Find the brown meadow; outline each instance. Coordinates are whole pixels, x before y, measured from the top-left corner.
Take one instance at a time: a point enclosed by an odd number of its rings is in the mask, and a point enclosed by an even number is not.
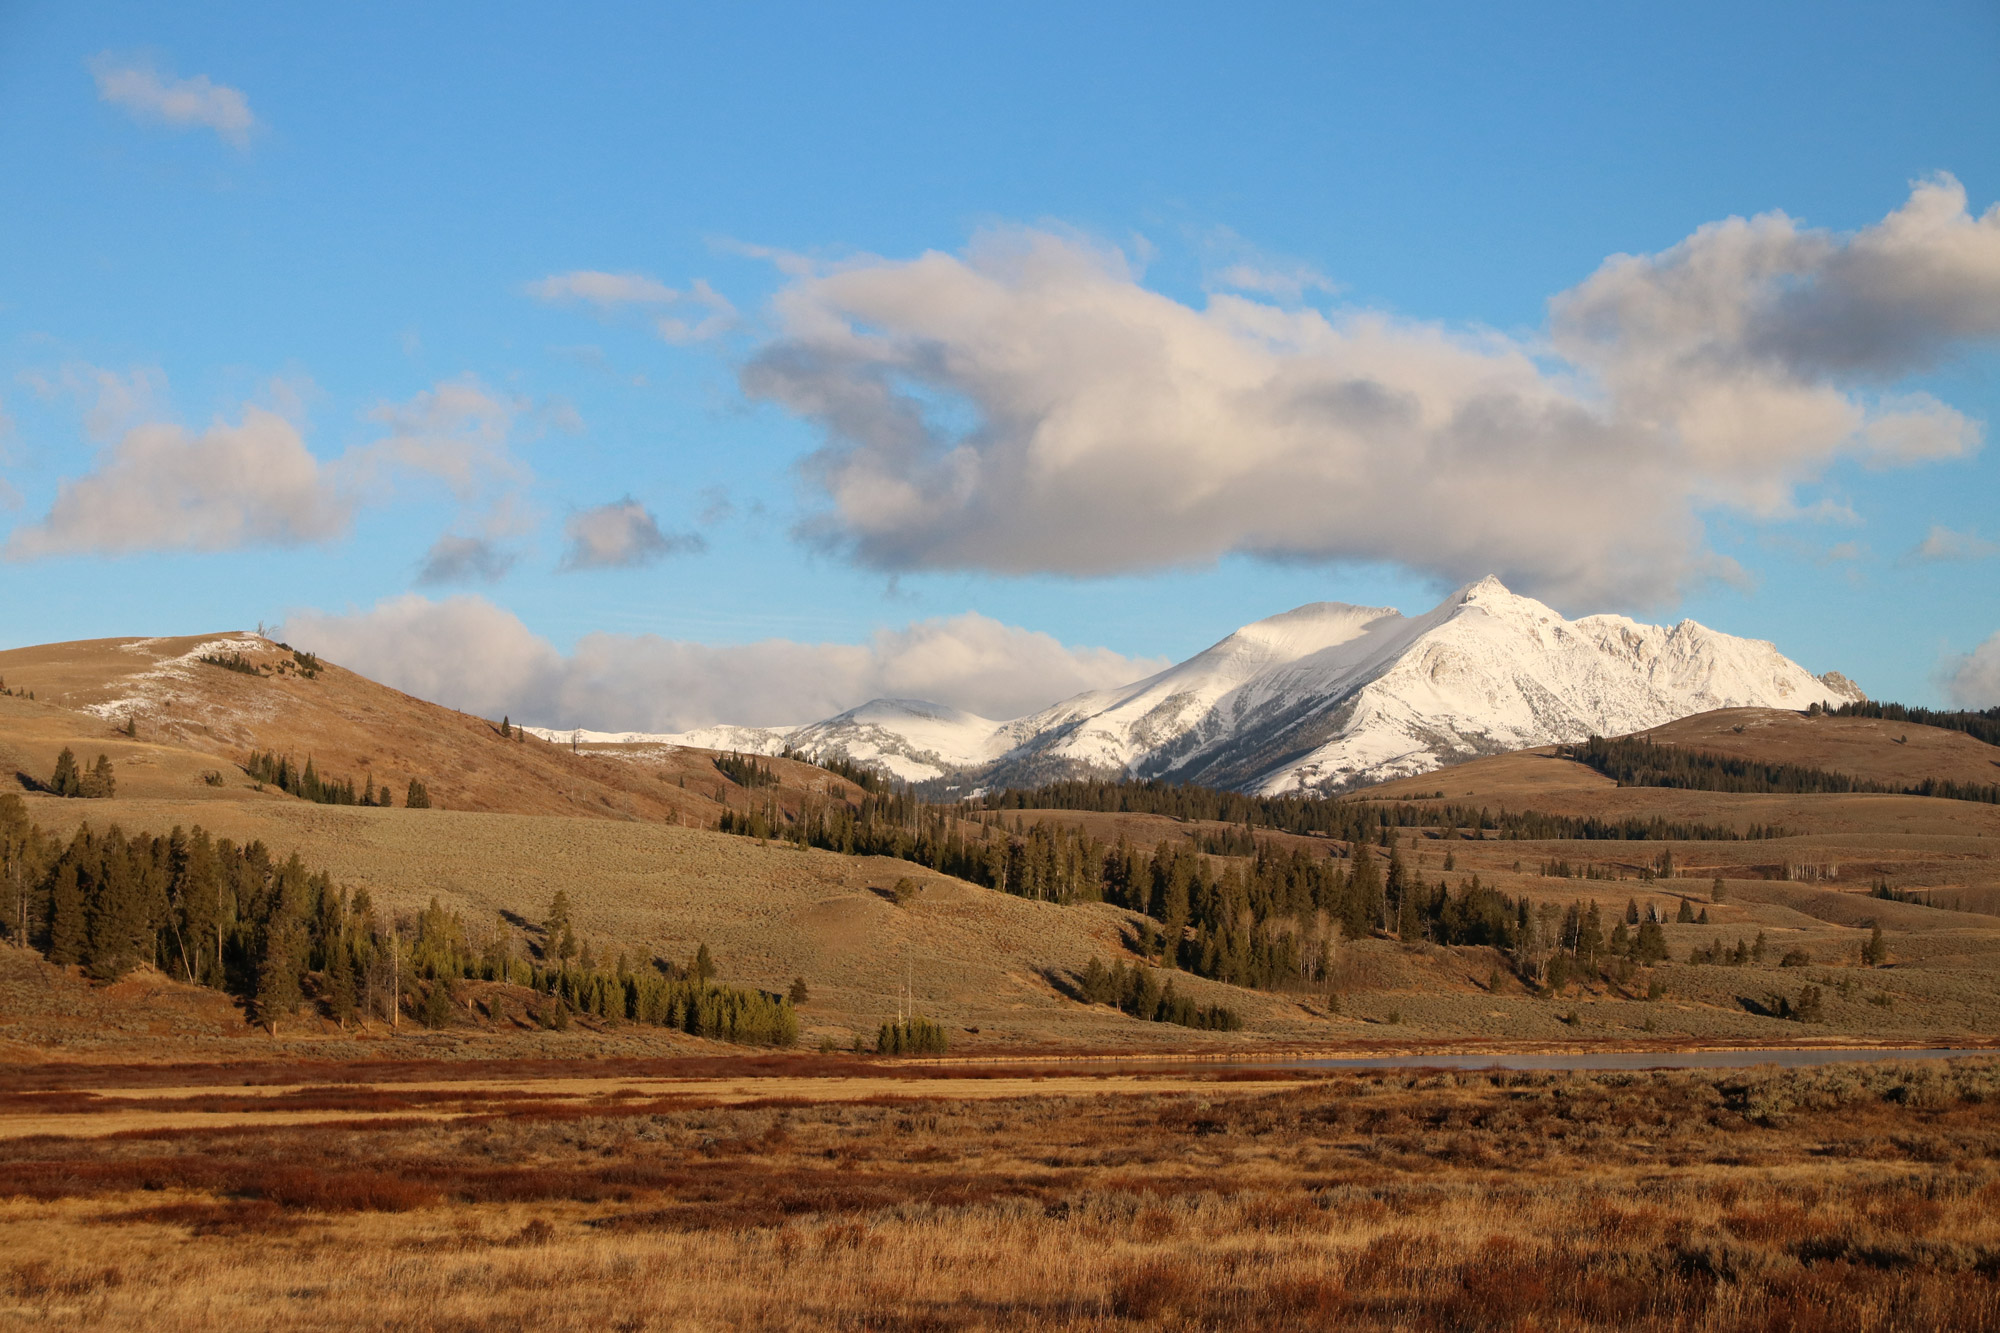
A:
[[[616,1074],[589,1096],[492,1095],[473,1082],[450,1094],[448,1121],[406,1114],[430,1094],[327,1076],[299,1098],[381,1099],[378,1117],[331,1126],[273,1125],[0,1141],[0,1321],[99,1328],[692,1329],[1192,1328],[1838,1330],[2000,1329],[2000,1060],[1770,1070],[1594,1074],[1386,1072],[1208,1078],[1162,1070],[1159,1088],[1098,1093],[1074,1070],[1043,1095],[964,1098],[872,1065],[876,1096],[835,1102],[812,1096],[810,1070],[766,1066],[778,1095],[721,1105],[699,1092],[630,1095]],[[74,1085],[18,1097],[87,1095]],[[559,1072],[571,1094],[583,1065]]]

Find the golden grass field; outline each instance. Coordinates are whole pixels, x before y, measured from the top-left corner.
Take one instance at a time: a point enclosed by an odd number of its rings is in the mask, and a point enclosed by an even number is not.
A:
[[[111,1329],[1198,1329],[1851,1331],[2000,1329],[2000,1061],[1842,1065],[1807,1071],[1598,1074],[1081,1075],[914,1078],[859,1060],[771,1057],[719,1078],[536,1065],[505,1081],[412,1079],[409,1071],[323,1065],[308,1086],[176,1088],[215,1070],[24,1068],[0,1077],[6,1114],[62,1113],[74,1133],[0,1140],[0,1326]],[[192,1103],[214,1122],[90,1134],[90,1121]],[[299,1068],[272,1068],[245,1082],[298,1079]]]

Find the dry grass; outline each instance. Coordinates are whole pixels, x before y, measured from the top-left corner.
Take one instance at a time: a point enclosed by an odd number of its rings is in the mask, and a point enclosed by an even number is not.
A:
[[[691,1329],[1209,1328],[1787,1330],[2000,1329],[2000,1062],[1697,1075],[1347,1075],[1271,1090],[1232,1084],[1144,1097],[1041,1096],[979,1102],[930,1099],[918,1083],[869,1104],[796,1097],[732,1107],[613,1103],[585,1111],[496,1102],[472,1121],[0,1143],[0,1323],[106,1328]]]

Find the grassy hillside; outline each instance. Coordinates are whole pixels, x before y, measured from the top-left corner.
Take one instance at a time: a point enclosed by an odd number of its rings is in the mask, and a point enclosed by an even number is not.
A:
[[[732,782],[709,751],[634,746],[570,747],[502,737],[498,723],[428,704],[252,636],[107,641],[0,652],[0,756],[36,823],[66,837],[83,823],[157,832],[198,823],[220,838],[262,841],[408,917],[435,898],[476,932],[501,932],[529,953],[553,893],[568,894],[579,934],[598,956],[683,961],[705,942],[732,983],[776,991],[804,978],[803,1041],[845,1046],[911,1002],[949,1027],[958,1049],[1331,1043],[1372,1048],[1451,1042],[1956,1040],[2000,1030],[2000,918],[1924,904],[1992,905],[2000,884],[2000,808],[1956,801],[1869,795],[1772,796],[1629,788],[1545,751],[1493,757],[1349,798],[1469,806],[1783,830],[1785,837],[1677,842],[1505,841],[1464,828],[1402,828],[1393,838],[1414,877],[1459,891],[1471,880],[1534,904],[1598,906],[1608,926],[1632,903],[1659,914],[1669,959],[1623,982],[1591,980],[1554,992],[1519,982],[1501,952],[1372,938],[1338,940],[1326,976],[1295,990],[1255,992],[1176,974],[1181,993],[1238,1010],[1246,1030],[1219,1035],[1142,1022],[1076,998],[1075,979],[1091,961],[1133,963],[1143,919],[1113,905],[1026,901],[889,859],[849,856],[711,831],[725,810],[775,809],[780,830],[804,805],[859,804],[853,783],[807,764],[774,759],[771,787]],[[1654,740],[1904,782],[1930,774],[1982,780],[1994,749],[1964,735],[1900,723],[1737,710],[1656,728]],[[120,1042],[103,994],[21,955],[11,963],[0,1040]],[[998,838],[1045,821],[1145,852],[1181,845],[1210,854],[1245,836],[1241,826],[1152,815],[1009,809],[993,831],[965,822],[965,834]],[[254,782],[242,766],[254,750],[313,759],[322,777],[372,779],[398,794],[417,777],[439,809],[318,806]],[[551,1034],[478,1025],[471,1000],[450,1041],[530,1051],[644,1041],[636,1031]],[[86,764],[104,752],[118,775],[114,799],[77,801],[31,791],[67,746]],[[238,1041],[207,996],[184,1003],[188,1041]],[[1689,966],[1689,954],[1763,934],[1764,957],[1741,966]],[[1352,851],[1330,839],[1252,829],[1255,842],[1321,859]],[[1823,991],[1823,1022],[1802,1024],[1775,1015],[1809,984]],[[1858,966],[1875,926],[1886,932],[1887,967]],[[356,1039],[323,1024],[284,1040],[338,1044]],[[244,671],[200,662],[200,656],[241,656]],[[126,1044],[158,1040],[157,1025],[138,1025]],[[140,986],[157,1010],[170,982]],[[1709,923],[1677,922],[1683,899]],[[923,889],[896,902],[899,879]]]

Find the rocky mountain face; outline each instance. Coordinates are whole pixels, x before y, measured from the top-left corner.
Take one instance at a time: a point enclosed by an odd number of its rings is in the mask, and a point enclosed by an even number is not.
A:
[[[1620,735],[1716,708],[1754,706],[1796,709],[1861,699],[1861,690],[1835,672],[1816,677],[1765,642],[1720,634],[1689,620],[1663,628],[1608,614],[1571,620],[1489,578],[1462,589],[1424,615],[1409,618],[1392,609],[1319,602],[1251,624],[1183,663],[1125,687],[1082,694],[1024,718],[1001,722],[923,701],[881,699],[803,727],[721,727],[649,740],[772,753],[788,748],[813,758],[846,758],[912,781],[941,781],[967,790],[1089,775],[1155,778],[1261,793],[1328,792],[1421,773],[1471,757],[1599,735]]]

